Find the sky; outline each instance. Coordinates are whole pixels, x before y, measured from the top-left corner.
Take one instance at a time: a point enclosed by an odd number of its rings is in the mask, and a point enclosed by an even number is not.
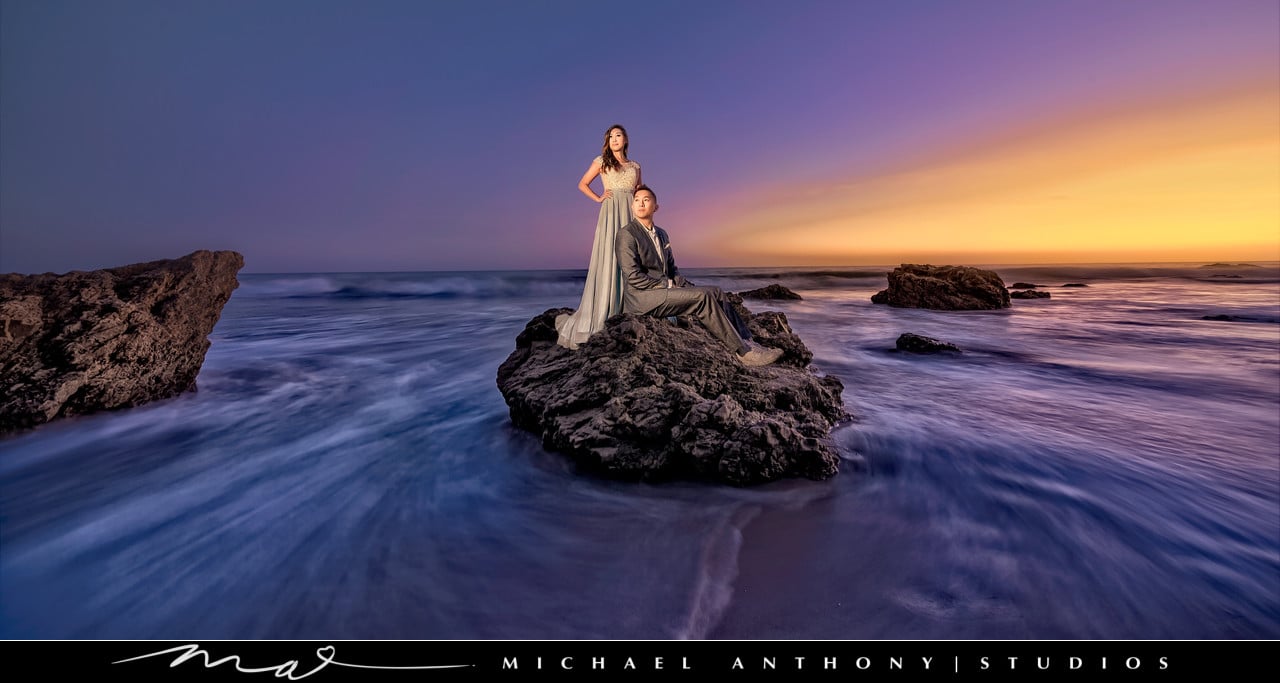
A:
[[[631,155],[660,196],[658,216],[683,267],[932,263],[974,264],[1280,260],[1280,3],[1270,0],[1119,2],[1112,0],[649,1],[625,5],[571,1],[0,0],[0,272],[62,272],[176,257],[197,249],[233,249],[245,255],[247,273],[586,268],[599,208],[575,187],[614,123],[627,126]]]

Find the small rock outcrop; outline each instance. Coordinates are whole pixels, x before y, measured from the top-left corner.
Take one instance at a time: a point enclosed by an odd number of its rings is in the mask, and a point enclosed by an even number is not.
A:
[[[1020,282],[1012,284],[1007,289],[1036,289],[1037,285],[1035,284]]]
[[[243,256],[233,251],[199,251],[184,257],[94,271],[36,275],[0,274],[0,385],[5,389],[0,401],[0,433],[32,427],[61,417],[134,406],[192,390],[210,343],[208,337],[237,284],[236,274],[243,266]]]
[[[901,351],[916,353],[929,353],[952,352],[957,353],[962,352],[960,348],[952,344],[933,338],[912,333],[903,333],[896,340],[896,348]]]
[[[1011,307],[1010,296],[999,275],[992,271],[963,266],[941,266],[904,264],[888,273],[888,288],[872,296],[872,302],[898,307],[943,310],[990,310]]]
[[[1067,283],[1062,285],[1062,287],[1067,288],[1079,288],[1088,287],[1088,285],[1083,283]]]
[[[749,299],[774,300],[802,300],[801,296],[783,286],[776,284],[771,284],[765,287],[738,293],[742,298]]]
[[[497,383],[507,403],[513,424],[539,435],[545,448],[567,454],[584,469],[612,477],[643,480],[694,479],[748,485],[789,477],[827,478],[836,474],[839,458],[828,436],[833,425],[847,418],[842,401],[843,384],[834,376],[819,377],[805,367],[811,355],[780,313],[763,313],[748,319],[758,344],[781,347],[780,340],[792,345],[779,363],[761,368],[749,368],[694,320],[673,324],[669,320],[625,314],[611,318],[602,329],[574,352],[556,345],[555,316],[569,309],[552,309],[532,319],[516,339],[516,348],[498,370]]]
[[[1009,293],[1012,299],[1044,299],[1051,298],[1051,294],[1045,291],[1031,290],[1020,290]]]

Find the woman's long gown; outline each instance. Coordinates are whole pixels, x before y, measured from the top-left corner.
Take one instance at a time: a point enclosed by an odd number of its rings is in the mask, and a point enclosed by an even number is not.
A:
[[[573,349],[604,327],[604,323],[608,318],[621,312],[623,288],[621,272],[616,262],[615,241],[618,230],[631,221],[631,205],[638,172],[638,164],[629,161],[622,169],[600,174],[605,190],[612,190],[612,195],[604,200],[601,204],[586,282],[579,307],[573,314],[558,316],[555,324],[559,333],[558,344]]]

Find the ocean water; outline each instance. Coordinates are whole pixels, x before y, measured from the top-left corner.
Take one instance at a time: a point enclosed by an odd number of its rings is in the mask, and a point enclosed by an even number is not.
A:
[[[244,275],[215,330],[196,393],[127,411],[70,419],[0,440],[0,636],[7,638],[273,639],[884,638],[1280,638],[1280,265],[1219,269],[1182,265],[995,267],[1006,281],[1046,284],[1053,299],[1022,301],[997,312],[932,312],[871,305],[887,268],[694,270],[694,280],[739,291],[778,281],[803,295],[804,301],[752,303],[753,310],[782,310],[815,354],[814,366],[842,378],[851,421],[833,434],[847,465],[830,481],[792,480],[746,489],[688,483],[638,484],[589,478],[510,423],[494,374],[527,320],[549,307],[577,305],[583,272]],[[945,339],[965,349],[959,357],[920,357],[892,352],[896,336],[909,331]]]

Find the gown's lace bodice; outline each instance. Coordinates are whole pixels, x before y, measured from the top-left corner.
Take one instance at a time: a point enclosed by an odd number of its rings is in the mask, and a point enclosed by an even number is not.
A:
[[[608,172],[602,172],[600,176],[605,190],[632,192],[635,188],[638,174],[639,164],[633,161],[628,161],[620,170]],[[597,156],[595,161],[601,162],[603,157]]]

